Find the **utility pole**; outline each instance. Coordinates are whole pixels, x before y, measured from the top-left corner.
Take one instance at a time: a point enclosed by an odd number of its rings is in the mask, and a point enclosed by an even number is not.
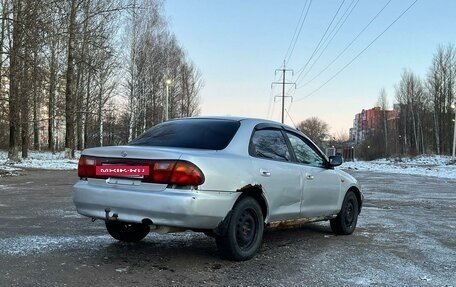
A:
[[[275,74],[276,76],[278,71],[282,72],[282,82],[273,82],[271,83],[271,87],[278,84],[282,85],[282,97],[281,95],[282,101],[282,117],[281,122],[284,123],[284,115],[285,97],[285,86],[288,85],[294,85],[296,89],[296,83],[292,82],[286,82],[285,80],[286,76],[286,72],[290,72],[291,71],[293,76],[293,70],[289,69],[286,69],[285,65],[285,61],[282,69],[277,69],[275,70]],[[291,97],[292,98],[291,96],[287,96],[287,97]]]

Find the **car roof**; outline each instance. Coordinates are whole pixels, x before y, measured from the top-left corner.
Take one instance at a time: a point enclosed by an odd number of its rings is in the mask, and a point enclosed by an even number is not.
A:
[[[250,122],[254,124],[267,123],[269,123],[273,125],[280,125],[286,127],[293,130],[298,130],[295,128],[272,120],[257,118],[245,117],[237,116],[198,116],[194,117],[190,117],[178,118],[172,120],[192,120],[205,119],[226,120],[230,120],[244,122]]]
[[[303,136],[308,140],[313,141],[309,137],[300,131],[298,129],[279,122],[265,119],[255,118],[236,116],[197,116],[193,117],[189,117],[177,118],[169,120],[169,122],[175,121],[186,120],[199,120],[203,119],[210,120],[229,120],[242,122],[248,126],[252,127],[264,124],[264,128],[273,127],[282,127],[283,129],[295,132]],[[317,145],[317,147],[321,153],[326,159],[326,156],[321,150]],[[229,148],[232,143],[227,147]]]

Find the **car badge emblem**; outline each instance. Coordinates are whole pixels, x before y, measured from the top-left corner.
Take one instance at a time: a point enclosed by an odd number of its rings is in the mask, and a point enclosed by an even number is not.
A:
[[[122,151],[121,154],[122,157],[126,157],[127,156],[127,152],[126,151]]]

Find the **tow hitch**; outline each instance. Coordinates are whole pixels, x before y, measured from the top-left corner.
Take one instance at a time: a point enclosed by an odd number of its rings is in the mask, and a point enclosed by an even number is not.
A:
[[[106,221],[117,221],[118,219],[118,215],[117,213],[113,213],[112,218],[109,214],[111,210],[109,209],[111,208],[106,208],[105,211],[105,217]]]

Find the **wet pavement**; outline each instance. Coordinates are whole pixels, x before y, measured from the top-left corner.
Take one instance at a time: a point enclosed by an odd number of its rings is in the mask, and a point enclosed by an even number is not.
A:
[[[214,241],[202,234],[189,232],[177,234],[158,235],[151,233],[142,242],[134,244],[118,243],[107,234],[102,221],[92,221],[77,214],[72,204],[70,189],[77,179],[75,171],[60,171],[26,170],[21,176],[0,178],[0,286],[200,286],[378,286],[456,286],[456,181],[437,178],[350,171],[362,183],[366,199],[355,233],[349,236],[333,236],[327,222],[307,225],[299,228],[267,232],[260,253],[249,262],[232,262],[220,259]]]

